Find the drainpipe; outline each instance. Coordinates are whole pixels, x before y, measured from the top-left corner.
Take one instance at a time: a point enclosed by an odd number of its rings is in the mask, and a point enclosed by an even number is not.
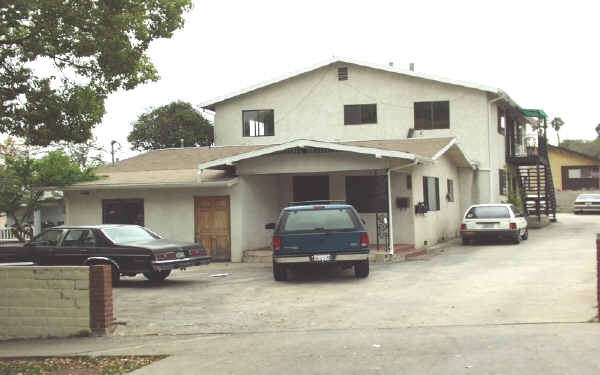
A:
[[[502,95],[494,99],[488,101],[488,158],[489,166],[488,164],[489,174],[489,203],[494,203],[492,199],[493,193],[493,186],[492,181],[493,183],[492,170],[492,151],[491,147],[492,143],[491,139],[492,135],[492,130],[491,105],[496,102],[505,98]]]
[[[401,166],[393,168],[387,168],[387,175],[388,207],[388,213],[389,211],[388,220],[388,226],[389,244],[388,253],[393,256],[394,252],[394,242],[392,210],[393,210],[392,198],[391,187],[391,172],[415,166],[420,162],[416,160],[415,161],[406,165]]]

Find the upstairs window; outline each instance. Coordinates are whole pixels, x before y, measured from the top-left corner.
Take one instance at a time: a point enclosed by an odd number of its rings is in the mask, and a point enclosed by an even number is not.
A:
[[[346,67],[339,67],[338,70],[338,80],[341,81],[348,80],[348,68]]]
[[[433,102],[414,102],[414,128],[418,130],[445,129],[450,129],[449,112],[449,101],[437,101]]]
[[[247,110],[242,112],[243,122],[243,137],[272,136],[274,135],[274,110]]]
[[[424,203],[428,211],[439,211],[440,209],[439,181],[439,178],[433,177],[425,177],[424,175],[423,180]]]
[[[497,130],[499,134],[505,135],[506,123],[506,115],[505,110],[499,107],[498,108],[498,121]]]
[[[377,108],[376,104],[363,104],[359,105],[344,105],[344,124],[346,125],[377,124]]]

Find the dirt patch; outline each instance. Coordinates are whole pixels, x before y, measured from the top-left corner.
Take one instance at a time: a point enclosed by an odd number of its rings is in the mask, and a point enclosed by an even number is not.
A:
[[[109,375],[125,374],[154,362],[165,358],[167,356],[105,356],[101,357],[63,357],[41,358],[30,359],[26,358],[6,359],[0,360],[0,374],[7,375],[94,375],[98,374]]]

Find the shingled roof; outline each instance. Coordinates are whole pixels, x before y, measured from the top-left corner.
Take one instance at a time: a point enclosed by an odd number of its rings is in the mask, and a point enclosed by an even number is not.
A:
[[[298,140],[276,145],[208,147],[181,148],[154,150],[117,162],[115,166],[109,165],[98,168],[96,174],[102,177],[98,180],[81,183],[65,188],[65,190],[160,187],[211,186],[218,184],[225,186],[236,178],[219,169],[238,161],[262,156],[297,147],[310,147],[365,154],[379,157],[398,158],[426,162],[432,162],[451,149],[450,156],[463,167],[474,167],[474,163],[470,161],[454,138],[410,138],[412,139],[339,142],[325,142],[306,140]],[[202,173],[199,180],[198,172]]]

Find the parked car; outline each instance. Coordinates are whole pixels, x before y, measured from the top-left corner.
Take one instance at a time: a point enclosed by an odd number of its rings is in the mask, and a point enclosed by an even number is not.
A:
[[[276,281],[287,281],[289,267],[301,264],[338,264],[348,267],[353,267],[357,278],[366,278],[369,274],[369,237],[361,219],[352,205],[314,202],[296,203],[283,209],[277,223],[270,223],[265,226],[266,229],[274,229],[272,241],[273,257],[273,276]]]
[[[523,214],[510,204],[481,204],[472,206],[465,212],[461,226],[461,233],[462,241],[464,245],[468,244],[472,241],[483,239],[508,240],[518,245],[523,240],[527,240],[528,236],[528,226],[527,221]]]
[[[600,212],[600,194],[579,194],[574,203],[573,210],[574,214],[580,214],[584,212]]]
[[[36,236],[22,247],[0,247],[0,261],[31,261],[40,265],[80,265],[107,264],[112,266],[113,284],[118,284],[121,275],[132,276],[141,273],[150,281],[161,281],[168,277],[173,269],[180,269],[209,263],[211,258],[200,244],[172,241],[162,238],[148,229],[137,225],[98,225],[96,226],[60,226],[49,229]]]

